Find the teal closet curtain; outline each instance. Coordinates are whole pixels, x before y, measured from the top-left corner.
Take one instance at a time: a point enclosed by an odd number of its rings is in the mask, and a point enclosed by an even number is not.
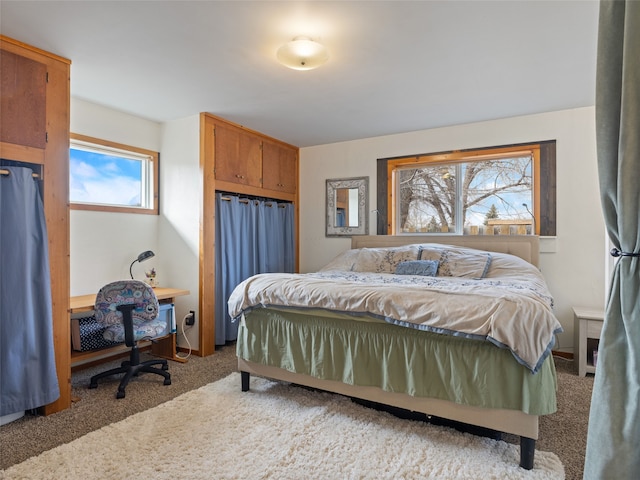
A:
[[[600,3],[596,92],[596,138],[601,197],[607,230],[619,257],[614,271],[599,348],[599,354],[590,414],[584,475],[585,479],[636,479],[640,473],[640,183],[640,1],[605,0]]]
[[[42,199],[31,169],[22,167],[1,167],[9,171],[8,175],[0,175],[0,416],[21,412],[49,404],[60,397],[56,370],[53,335],[53,322],[47,232]]]
[[[228,298],[235,287],[244,280],[255,274],[278,272],[293,273],[295,268],[295,245],[294,206],[290,203],[279,203],[274,200],[249,200],[216,192],[215,281],[215,344],[220,345],[237,339],[238,322],[233,322],[228,313]]]

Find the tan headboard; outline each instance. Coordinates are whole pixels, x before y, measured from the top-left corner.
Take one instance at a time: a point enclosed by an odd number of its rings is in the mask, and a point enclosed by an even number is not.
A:
[[[399,246],[411,244],[435,243],[459,246],[494,252],[507,253],[521,258],[538,267],[539,267],[539,236],[486,236],[436,235],[369,235],[365,236],[352,236],[352,248],[375,248]]]

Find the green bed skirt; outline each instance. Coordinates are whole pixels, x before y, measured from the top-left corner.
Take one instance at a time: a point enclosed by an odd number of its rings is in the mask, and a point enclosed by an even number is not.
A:
[[[556,375],[554,362],[551,356],[546,359],[538,373],[534,374],[515,360],[510,351],[486,342],[459,337],[431,333],[394,325],[373,318],[357,317],[322,311],[283,310],[259,308],[246,312],[239,326],[236,355],[245,360],[323,379],[338,381],[352,385],[378,387],[389,392],[405,393],[417,397],[430,397],[478,407],[520,410],[538,416],[556,412]]]

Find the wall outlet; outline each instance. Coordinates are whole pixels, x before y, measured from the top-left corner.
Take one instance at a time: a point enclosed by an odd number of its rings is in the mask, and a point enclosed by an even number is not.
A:
[[[191,310],[187,316],[185,322],[186,325],[188,326],[192,326],[195,324],[196,316],[195,311]]]

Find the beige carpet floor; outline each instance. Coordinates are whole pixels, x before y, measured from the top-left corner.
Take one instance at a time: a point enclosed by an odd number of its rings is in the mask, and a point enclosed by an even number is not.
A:
[[[165,386],[153,376],[144,375],[132,381],[127,389],[127,397],[122,400],[115,400],[116,381],[102,383],[96,390],[86,389],[90,375],[117,365],[118,361],[111,362],[74,373],[72,380],[73,395],[79,398],[70,409],[45,417],[27,415],[21,419],[0,427],[0,470],[62,444],[67,443],[87,433],[172,399],[183,393],[200,387],[225,377],[236,370],[234,345],[218,349],[214,355],[207,357],[192,357],[184,364],[171,362],[172,386]],[[540,437],[536,446],[537,450],[554,452],[564,465],[566,478],[570,480],[582,479],[588,417],[593,377],[581,378],[575,375],[572,361],[556,358],[559,385],[558,400],[558,410],[556,414],[541,418]],[[517,437],[505,435],[503,439],[508,442],[517,443]]]

